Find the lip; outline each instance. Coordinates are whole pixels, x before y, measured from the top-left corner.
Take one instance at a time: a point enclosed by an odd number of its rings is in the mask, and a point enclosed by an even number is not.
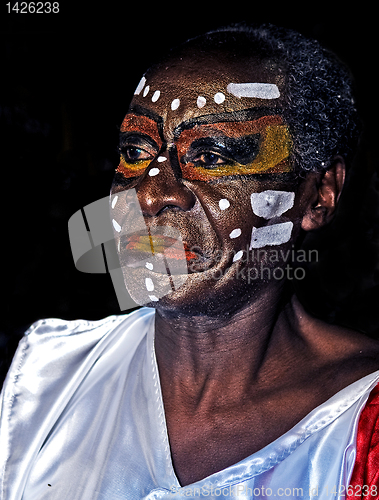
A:
[[[188,274],[201,271],[210,266],[204,263],[210,260],[203,256],[201,250],[198,246],[189,248],[188,244],[182,241],[178,230],[170,231],[178,233],[178,237],[170,236],[151,230],[147,231],[140,231],[121,236],[120,243],[120,249],[122,265],[133,268],[142,267],[146,267],[146,263],[152,264],[155,272],[174,274]]]

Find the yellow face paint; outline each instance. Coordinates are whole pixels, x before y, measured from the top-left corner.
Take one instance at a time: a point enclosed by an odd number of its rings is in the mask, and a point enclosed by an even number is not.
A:
[[[256,120],[243,122],[227,122],[196,126],[182,132],[178,140],[178,151],[184,178],[191,180],[208,180],[224,176],[290,172],[292,168],[289,160],[292,144],[291,136],[288,129],[280,116],[265,116]],[[216,141],[225,142],[225,139],[231,139],[242,140],[246,137],[254,136],[258,137],[255,152],[251,151],[252,161],[236,161],[232,155],[228,155],[228,148],[225,148],[225,154],[216,147],[213,151],[211,146],[205,147],[201,144],[207,144],[204,139],[212,137]],[[220,159],[213,164],[205,165],[201,158],[211,153]],[[249,157],[249,150],[244,156]]]
[[[121,151],[120,162],[116,170],[126,178],[138,177],[144,172],[162,145],[162,141],[159,135],[157,124],[155,121],[145,116],[132,114],[126,114],[120,129],[121,134],[120,153]]]

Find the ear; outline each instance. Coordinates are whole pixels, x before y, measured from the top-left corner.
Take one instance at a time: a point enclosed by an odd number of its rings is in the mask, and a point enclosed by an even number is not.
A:
[[[344,159],[338,155],[334,160],[330,168],[323,173],[314,176],[310,176],[308,188],[306,191],[310,194],[301,226],[305,231],[307,231],[319,228],[328,223],[332,219],[344,184],[346,169]]]

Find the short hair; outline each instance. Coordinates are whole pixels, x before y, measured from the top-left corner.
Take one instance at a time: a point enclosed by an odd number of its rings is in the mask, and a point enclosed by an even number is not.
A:
[[[178,55],[195,46],[200,54],[215,51],[224,51],[230,53],[235,57],[257,55],[264,58],[273,58],[285,72],[287,87],[287,101],[284,115],[293,136],[292,160],[298,172],[321,172],[328,168],[336,155],[342,156],[347,165],[351,164],[356,151],[361,130],[361,123],[357,112],[353,95],[353,80],[349,70],[332,52],[321,46],[319,42],[308,38],[294,30],[278,27],[271,24],[255,25],[237,24],[217,29],[191,39],[173,50],[168,56]]]

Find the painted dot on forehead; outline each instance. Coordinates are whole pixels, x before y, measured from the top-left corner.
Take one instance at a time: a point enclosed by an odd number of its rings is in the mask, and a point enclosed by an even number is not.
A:
[[[142,77],[135,91],[135,95],[139,95],[143,88],[146,82],[146,78],[144,77]]]
[[[197,107],[199,108],[203,108],[205,106],[206,102],[206,98],[202,96],[198,96],[197,101]]]
[[[156,91],[155,91],[152,97],[152,102],[155,102],[159,99],[160,95],[160,91],[158,90]]]
[[[148,86],[146,86],[143,92],[143,97],[147,97],[146,96],[148,93],[150,89],[150,87]]]
[[[174,111],[178,109],[180,105],[180,99],[174,99],[171,104],[171,109]]]
[[[223,93],[219,92],[220,93],[216,93],[214,97],[214,101],[218,104],[219,104],[223,103],[225,99],[225,95]]]

